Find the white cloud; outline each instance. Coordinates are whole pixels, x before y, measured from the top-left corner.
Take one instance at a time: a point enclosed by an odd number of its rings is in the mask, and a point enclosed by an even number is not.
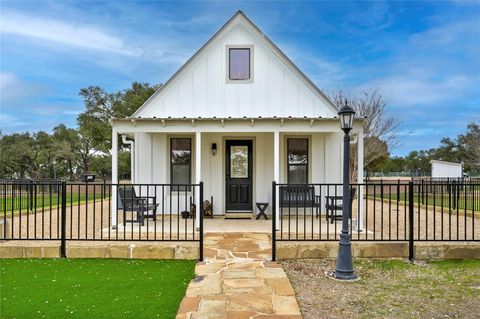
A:
[[[470,47],[478,49],[479,40],[475,41],[464,41],[468,39],[474,39],[479,36],[480,22],[477,18],[473,19],[469,18],[463,21],[456,22],[439,25],[418,33],[412,35],[410,39],[411,43],[417,46],[433,49],[437,47],[444,49],[464,49]]]
[[[42,86],[26,82],[19,78],[15,73],[7,72],[0,72],[0,105],[3,109],[9,104],[15,103],[19,101],[24,100],[45,92],[46,88]]]
[[[280,47],[283,52],[315,83],[322,89],[326,89],[331,88],[331,86],[339,83],[343,79],[344,71],[344,66],[336,62],[330,61],[315,54],[308,51],[303,50],[292,44],[281,44]]]
[[[2,20],[0,24],[0,32],[8,34],[30,37],[62,44],[66,45],[79,47],[85,49],[103,51],[132,56],[138,56],[142,52],[127,47],[123,39],[106,32],[97,27],[70,22],[46,18],[40,18],[12,12],[2,12]]]
[[[28,125],[28,123],[18,118],[0,111],[0,127],[3,129],[10,129],[20,127],[18,126],[23,126]]]
[[[427,105],[434,106],[438,103],[446,104],[456,101],[465,102],[478,96],[480,85],[480,61],[478,57],[480,53],[480,20],[467,18],[463,21],[446,22],[438,18],[437,24],[423,31],[413,34],[404,42],[397,43],[397,49],[393,54],[387,65],[379,65],[376,70],[384,70],[383,75],[361,86],[361,88],[375,87],[381,89],[392,97],[392,102],[404,106]]]
[[[392,103],[404,105],[415,105],[451,101],[456,97],[461,96],[470,88],[471,84],[475,80],[462,75],[453,75],[444,79],[434,79],[416,74],[412,73],[414,72],[401,75],[396,75],[370,82],[361,88],[365,89],[373,87],[378,88],[392,98]]]

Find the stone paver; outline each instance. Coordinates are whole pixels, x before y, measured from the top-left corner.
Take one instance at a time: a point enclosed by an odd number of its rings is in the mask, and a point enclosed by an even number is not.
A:
[[[204,241],[205,245],[204,250],[205,262],[197,264],[195,271],[197,277],[190,282],[185,296],[178,310],[177,319],[194,319],[199,318],[206,319],[210,318],[237,319],[257,319],[261,318],[282,319],[298,319],[302,318],[295,296],[295,292],[285,272],[278,263],[269,261],[271,257],[271,246],[269,234],[255,233],[206,233]]]

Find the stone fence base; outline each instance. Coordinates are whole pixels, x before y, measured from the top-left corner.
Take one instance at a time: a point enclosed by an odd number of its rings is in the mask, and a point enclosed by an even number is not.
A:
[[[480,259],[480,243],[458,242],[439,243],[433,242],[417,242],[414,247],[414,253],[415,259],[423,260],[432,259]],[[279,260],[294,259],[308,259],[331,258],[337,258],[338,250],[338,242],[277,242],[277,257]],[[352,253],[355,258],[408,258],[408,242],[352,242]]]
[[[111,243],[101,242],[76,242],[67,244],[67,258],[112,258],[135,259],[182,259],[197,260],[199,256],[199,244],[195,242],[170,242],[156,243],[134,242]],[[423,260],[432,259],[480,259],[480,243],[456,242],[443,243],[439,242],[415,242],[414,253],[415,259]],[[278,260],[295,259],[337,258],[338,242],[277,242],[277,256]],[[0,243],[0,258],[60,258],[60,244],[50,242],[45,244],[34,242],[7,241]],[[352,242],[352,255],[357,258],[408,258],[408,242]]]
[[[184,259],[195,260],[199,258],[199,248],[198,243],[190,242],[173,242],[155,243],[135,242],[113,243],[84,242],[82,243],[67,243],[66,254],[68,258],[111,258],[134,259]],[[29,242],[24,244],[20,242],[4,242],[0,244],[0,258],[60,258],[60,245],[52,245],[51,243],[44,245]]]

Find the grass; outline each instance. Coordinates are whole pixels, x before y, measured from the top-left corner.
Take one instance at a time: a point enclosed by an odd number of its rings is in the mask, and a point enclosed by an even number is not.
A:
[[[144,318],[174,318],[177,310],[186,290],[187,285],[194,276],[195,261],[167,260],[131,260],[109,259],[2,259],[0,263],[1,267],[0,288],[0,318]]]
[[[423,199],[420,193],[415,193],[413,199],[415,205],[421,204],[422,205],[427,205],[433,207],[435,202],[435,207],[438,209],[444,208],[446,212],[450,207],[452,211],[456,211],[458,205],[458,211],[464,211],[466,206],[467,212],[472,212],[472,208],[476,212],[480,212],[480,196],[476,194],[475,199],[471,194],[466,196],[462,193],[459,197],[457,201],[455,201],[453,193],[449,198],[449,194],[435,194],[435,197],[432,193],[424,194]],[[401,192],[397,194],[398,193],[393,193],[385,192],[383,197],[385,201],[391,200],[393,205],[399,198],[399,203],[403,203],[408,202],[408,194],[407,196],[407,200],[405,200],[405,193]],[[380,194],[376,194],[375,198],[370,192],[367,197],[370,199],[381,200]],[[455,207],[455,202],[457,204]]]
[[[332,271],[335,267],[335,261],[316,260],[314,261],[290,261],[282,263],[295,289],[305,319],[312,318],[408,318],[478,318],[478,309],[480,309],[480,260],[458,260],[434,261],[412,264],[399,260],[376,261],[366,260],[355,261],[355,268],[361,279],[353,283],[342,283],[328,278],[325,272]]]
[[[27,212],[31,199],[28,195],[23,195],[13,197],[0,198],[0,210],[3,214],[4,210],[7,214],[11,214],[13,208],[14,212],[20,212],[20,208],[22,212]],[[38,194],[33,200],[33,206],[37,209],[50,209],[50,204],[52,208],[57,208],[61,201],[60,195],[55,193],[50,194]],[[102,194],[98,192],[96,193],[89,193],[87,198],[86,193],[68,193],[66,197],[66,202],[69,206],[71,202],[74,206],[75,205],[102,199]]]

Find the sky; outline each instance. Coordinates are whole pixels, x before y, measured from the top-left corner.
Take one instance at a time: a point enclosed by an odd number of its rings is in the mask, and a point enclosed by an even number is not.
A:
[[[401,143],[390,151],[392,155],[402,156],[413,150],[426,149],[438,146],[442,137],[455,137],[464,131],[468,122],[480,119],[480,1],[363,2],[273,2],[230,2],[88,1],[1,1],[0,22],[0,126],[3,133],[44,130],[50,131],[61,122],[74,128],[77,115],[83,111],[83,102],[79,94],[81,88],[98,85],[112,92],[128,88],[132,82],[163,83],[238,10],[243,10],[272,41],[324,92],[343,91],[352,94],[361,94],[366,90],[380,90],[389,100],[387,112],[400,122]]]

